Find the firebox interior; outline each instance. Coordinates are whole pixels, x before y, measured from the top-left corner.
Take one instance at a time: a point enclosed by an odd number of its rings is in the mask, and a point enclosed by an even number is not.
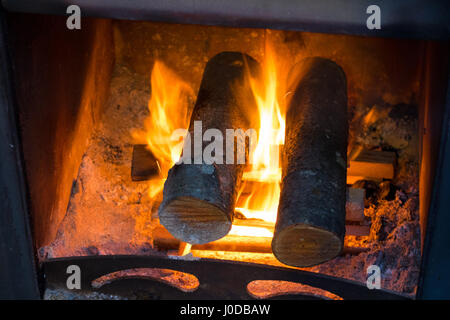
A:
[[[366,192],[365,218],[370,227],[370,235],[363,239],[353,236],[346,239],[346,243],[356,242],[370,248],[365,252],[342,256],[311,270],[361,281],[365,276],[365,265],[380,262],[391,276],[384,285],[391,290],[412,294],[417,286],[420,258],[420,245],[425,233],[426,220],[432,189],[441,124],[439,114],[442,106],[447,60],[445,43],[421,40],[406,40],[256,29],[231,28],[86,18],[80,31],[66,30],[64,17],[22,14],[10,14],[9,24],[11,29],[10,46],[13,53],[15,89],[35,243],[40,259],[72,256],[114,254],[146,254],[160,250],[155,245],[155,232],[160,226],[156,212],[159,199],[149,199],[148,182],[131,180],[130,171],[133,145],[146,142],[135,140],[130,131],[142,128],[144,120],[153,111],[146,108],[151,95],[150,74],[155,61],[162,61],[187,82],[197,95],[206,62],[213,56],[223,51],[241,51],[260,61],[264,60],[266,38],[274,40],[280,62],[291,65],[309,56],[320,56],[337,62],[347,74],[349,125],[349,150],[362,145],[376,151],[393,151],[398,157],[395,176],[388,184],[383,179],[357,182]],[[245,261],[278,265],[271,252],[245,253],[223,250],[207,250],[193,246],[193,256]],[[296,227],[285,237],[299,246],[312,248],[323,247],[337,256],[341,247],[317,242],[313,233],[306,243],[294,242],[308,234],[309,228]],[[257,241],[270,243],[270,237],[260,237]],[[191,110],[196,96],[187,99]]]

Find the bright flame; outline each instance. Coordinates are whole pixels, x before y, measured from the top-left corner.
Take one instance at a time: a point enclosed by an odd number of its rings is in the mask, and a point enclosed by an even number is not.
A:
[[[273,232],[265,228],[248,226],[233,225],[231,231],[230,229],[229,235],[249,236],[262,237],[267,237],[271,238],[273,236]]]
[[[261,219],[275,224],[280,194],[281,170],[279,158],[280,148],[284,143],[285,135],[285,109],[279,98],[279,93],[285,88],[280,88],[279,69],[275,62],[274,50],[266,43],[265,58],[262,65],[263,69],[262,78],[255,78],[248,73],[249,82],[258,108],[259,124],[258,143],[254,149],[252,167],[243,176],[244,181],[240,194],[241,199],[240,206],[235,209],[242,213],[248,219],[252,218]],[[154,198],[157,194],[161,192],[169,169],[177,162],[181,154],[183,141],[173,141],[171,137],[174,130],[181,128],[188,128],[190,114],[188,106],[188,99],[194,96],[192,89],[165,66],[157,60],[153,68],[151,76],[151,84],[152,94],[148,105],[151,115],[146,119],[144,130],[134,134],[135,138],[146,141],[150,150],[157,159],[160,171],[160,177],[149,181],[150,198]],[[271,237],[273,232],[264,228],[241,226],[233,225],[230,235]],[[246,200],[242,190],[248,189]]]
[[[258,144],[254,150],[253,159],[253,163],[250,171],[244,173],[243,178],[244,181],[242,190],[250,189],[250,193],[241,206],[235,209],[240,212],[247,218],[253,218],[262,219],[269,222],[275,223],[280,194],[281,170],[279,158],[280,152],[280,146],[284,145],[285,133],[285,107],[280,103],[279,94],[281,92],[279,74],[280,68],[276,65],[274,51],[267,41],[265,51],[265,58],[263,62],[263,80],[249,76],[251,88],[255,98],[258,109],[260,124],[258,136]],[[258,231],[249,229],[245,229],[246,234],[242,234],[237,230],[232,230],[232,234],[251,235],[258,236]],[[241,192],[240,196],[242,197],[246,192]]]
[[[144,130],[133,132],[133,137],[137,140],[145,140],[151,152],[157,160],[160,176],[149,181],[149,195],[152,200],[156,195],[162,191],[169,169],[178,161],[182,151],[183,140],[173,140],[172,135],[175,130],[182,128],[187,129],[189,124],[190,115],[189,108],[189,100],[194,96],[193,91],[189,85],[183,81],[172,71],[159,61],[155,61],[151,75],[151,97],[148,103],[148,107],[150,114],[146,119],[144,123]]]

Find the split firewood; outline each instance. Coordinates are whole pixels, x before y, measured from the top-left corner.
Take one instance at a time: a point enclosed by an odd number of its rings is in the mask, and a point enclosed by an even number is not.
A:
[[[227,159],[223,159],[223,164],[214,163],[210,164],[203,160],[197,161],[198,155],[195,147],[192,153],[192,164],[177,164],[169,171],[163,192],[163,201],[159,208],[159,217],[161,222],[171,234],[182,241],[194,244],[201,244],[216,240],[225,236],[229,231],[232,224],[236,199],[245,165],[234,160],[234,164],[225,164]],[[189,131],[193,141],[199,133],[202,137],[207,129],[219,130],[225,139],[227,129],[241,129],[245,131],[253,126],[248,113],[257,109],[250,85],[245,79],[247,69],[254,75],[259,72],[259,64],[252,58],[244,54],[236,52],[224,52],[215,56],[207,63],[192,116]],[[201,132],[195,132],[197,121],[201,121]],[[248,148],[245,148],[245,158],[244,163],[248,163]],[[206,143],[202,146],[201,151],[205,150]]]
[[[358,180],[367,180],[392,179],[395,160],[395,153],[383,151],[364,151],[359,152],[361,156],[356,156],[354,160],[349,160],[350,168],[347,169],[347,184],[352,184]],[[158,174],[158,169],[156,160],[149,150],[147,149],[146,145],[136,145],[133,147],[132,170],[132,181],[141,181],[148,180]],[[364,205],[365,189],[360,187],[355,189],[354,185],[352,188],[347,188],[346,215],[346,221],[355,221],[362,222],[364,219]],[[247,199],[255,188],[264,188],[264,184],[272,183],[269,181],[257,181],[257,174],[253,174],[244,172],[242,179],[245,183],[236,203],[236,207],[243,207]],[[376,167],[385,168],[378,173],[372,173]],[[349,175],[357,172],[363,176]],[[353,168],[358,168],[358,171],[349,171]],[[277,181],[275,176],[273,181]],[[370,176],[374,176],[379,175],[375,178]],[[157,209],[159,205],[154,207]]]
[[[364,219],[365,190],[362,188],[347,188],[346,195],[346,216],[344,220],[354,222],[363,222],[365,218]],[[264,187],[271,182],[246,181],[245,185],[237,201],[236,206],[237,208],[241,208],[245,207],[245,205],[253,190],[257,188],[266,188]],[[252,209],[250,206],[248,209]]]
[[[351,222],[363,222],[365,219],[364,213],[365,201],[365,188],[353,188],[347,188],[346,205],[346,216],[345,220]],[[250,195],[253,188],[264,188],[264,184],[268,182],[246,181],[244,188],[241,193],[236,203],[236,208],[240,208],[244,207],[246,201]],[[153,205],[152,210],[152,219],[158,218],[158,208],[162,200],[159,200]]]
[[[277,221],[271,249],[279,261],[291,266],[304,267],[320,264],[337,256],[343,248],[345,229],[346,180],[347,160],[348,119],[347,112],[347,90],[345,74],[339,66],[330,60],[315,57],[306,59],[294,67],[289,87],[293,95],[289,104],[286,117],[286,134],[282,167],[282,182]]]
[[[380,181],[384,179],[393,179],[395,171],[396,154],[394,152],[386,151],[362,150],[352,151],[353,158],[348,161],[347,176],[347,184],[351,185],[352,184],[359,180],[367,180]],[[250,182],[257,182],[260,175],[258,172],[244,172],[243,179]],[[277,181],[278,177],[273,176],[273,181]],[[280,150],[283,150],[283,145],[280,145]],[[271,181],[266,179],[267,183]]]
[[[188,243],[180,241],[179,247],[178,250],[178,255],[181,256],[188,255],[186,254],[190,253],[192,245]]]
[[[158,163],[156,159],[152,153],[147,147],[147,145],[143,145],[134,145],[133,148],[132,160],[131,171],[131,177],[133,181],[145,181],[151,179],[159,174],[159,170]]]
[[[274,226],[272,223],[257,219],[235,219],[233,225],[240,226],[244,226],[258,228],[263,228],[273,233],[274,231]],[[345,224],[345,236],[368,236],[370,233],[370,226],[366,225],[356,224]]]
[[[153,231],[153,243],[155,247],[160,250],[177,250],[179,255],[185,255],[190,252],[189,250],[199,250],[222,251],[242,252],[263,253],[272,253],[271,243],[272,239],[268,237],[240,236],[234,235],[228,235],[218,240],[204,244],[195,244],[188,248],[185,244],[174,237],[163,227],[159,226]],[[364,247],[350,246],[344,246],[341,254],[358,254],[368,250]]]
[[[364,225],[353,225],[347,224],[345,227],[346,231],[346,235],[361,236],[368,236],[370,233],[370,226]]]
[[[351,185],[359,180],[365,180],[380,181],[383,179],[392,179],[395,172],[395,168],[396,156],[394,152],[384,151],[376,151],[362,150],[357,154],[353,160],[349,160],[349,165],[347,169],[347,184]],[[146,145],[133,145],[132,171],[131,176],[133,181],[143,181],[148,180],[158,173],[158,164],[151,151],[147,149]],[[242,179],[247,181],[244,192],[251,193],[252,182],[260,182],[258,172],[244,172]],[[273,177],[273,181],[277,181],[278,177]],[[267,178],[265,182],[271,182]],[[281,150],[283,145],[279,145]]]
[[[347,184],[352,184],[359,180],[371,180],[380,181],[383,179],[393,179],[394,175],[394,168],[396,159],[396,155],[394,152],[384,151],[377,151],[361,150],[354,155],[354,159],[350,159],[347,171]]]

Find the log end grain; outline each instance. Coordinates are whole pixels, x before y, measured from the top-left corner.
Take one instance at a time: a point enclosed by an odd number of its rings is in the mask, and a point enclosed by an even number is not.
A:
[[[204,244],[221,238],[228,234],[231,228],[232,223],[228,214],[212,204],[205,201],[190,197],[178,197],[167,205],[159,214],[160,221],[175,238],[181,239],[185,242],[192,244]]]
[[[309,225],[305,224],[295,224],[281,230],[273,239],[272,244],[272,250],[277,259],[281,262],[291,266],[300,267],[307,267],[319,264],[334,258],[339,255],[342,250],[343,243],[341,237],[327,230]]]

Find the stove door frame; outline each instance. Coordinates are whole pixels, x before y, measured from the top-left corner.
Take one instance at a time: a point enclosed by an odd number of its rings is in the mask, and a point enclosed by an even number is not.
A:
[[[35,254],[30,227],[27,188],[24,175],[19,135],[15,110],[15,101],[12,93],[11,70],[5,38],[5,12],[0,7],[0,200],[0,257],[2,272],[0,272],[0,298],[13,299],[40,299],[38,276],[39,270],[36,264]],[[447,94],[444,114],[436,117],[442,117],[442,131],[436,177],[433,187],[434,192],[431,201],[429,221],[426,238],[417,297],[422,299],[433,298],[450,298],[448,266],[450,262],[450,251],[446,247],[450,241],[450,217],[448,213],[450,209],[450,157],[450,79],[448,79]],[[429,37],[436,36],[448,42],[449,36],[450,22],[433,25],[439,27],[439,33],[429,25],[424,20],[414,26],[423,26],[422,33],[414,34],[415,29],[385,29],[389,36],[408,37]],[[301,23],[301,17],[297,17],[297,25],[285,25],[273,26],[264,16],[252,22],[259,23],[258,27],[267,26],[289,29],[326,32],[326,29],[319,29],[310,23]],[[336,21],[328,21],[328,26],[332,26],[333,30],[348,33],[367,35],[368,31],[360,26],[356,28],[348,24],[348,28],[336,29]],[[200,16],[191,16],[177,15],[186,19],[185,23],[201,22]],[[157,17],[158,12],[154,12],[146,18],[171,20],[162,16]],[[13,1],[3,1],[3,5],[12,6]],[[308,17],[311,13],[306,9],[301,12]],[[91,14],[99,16],[99,11],[92,10]],[[35,10],[44,10],[42,6],[36,5]],[[249,22],[242,19],[237,25],[244,24]],[[17,0],[13,2],[18,4],[26,2]],[[216,24],[227,24],[225,20]],[[371,34],[381,36],[383,32]],[[412,10],[416,10],[415,6],[410,5]],[[131,16],[120,17],[115,18],[131,18]],[[107,16],[109,12],[100,12]],[[344,21],[346,16],[340,15]],[[57,11],[62,15],[66,12]],[[159,1],[160,6],[165,2]],[[177,6],[177,10],[184,9]],[[20,9],[26,11],[27,7]]]
[[[4,12],[0,11],[0,200],[0,299],[39,299],[38,274],[30,226],[27,199],[26,184],[24,176],[20,143],[14,106],[14,100],[12,92],[11,69],[5,38]]]

